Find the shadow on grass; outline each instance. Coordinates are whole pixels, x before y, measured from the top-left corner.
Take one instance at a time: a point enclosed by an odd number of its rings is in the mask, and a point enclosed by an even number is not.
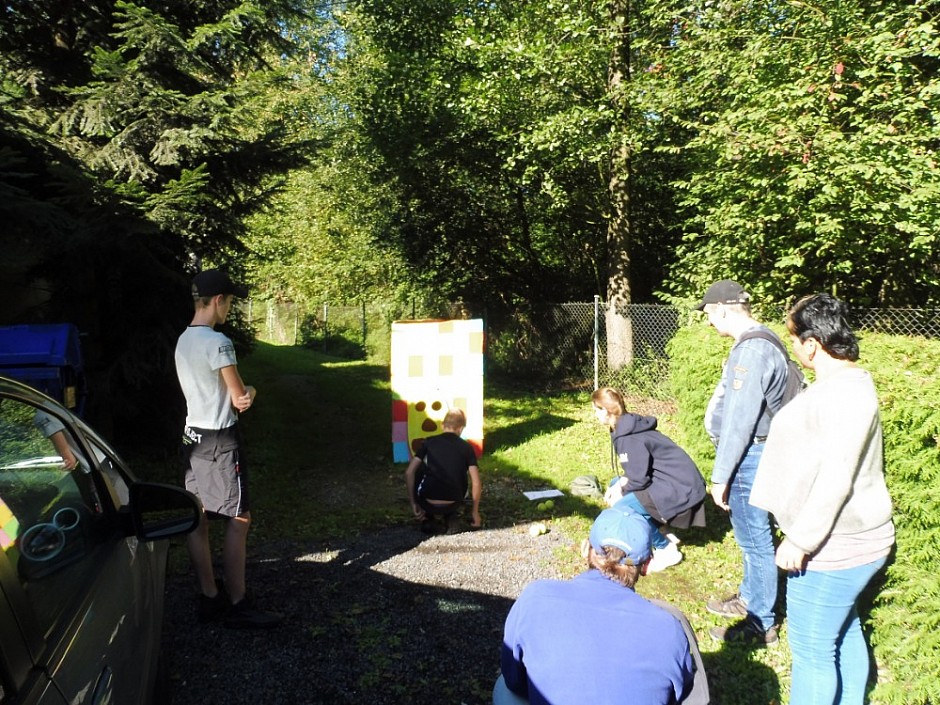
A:
[[[694,527],[681,531],[683,543],[694,546],[701,546],[718,543],[722,543],[731,530],[730,518],[727,512],[717,507],[710,496],[706,494],[704,503],[706,522],[706,527]]]
[[[266,543],[264,554],[249,555],[249,580],[258,604],[283,613],[284,623],[272,632],[230,631],[216,624],[200,625],[193,620],[192,576],[187,573],[170,576],[164,642],[175,705],[284,702],[344,704],[367,702],[379,705],[456,703],[488,705],[493,682],[498,675],[500,636],[513,599],[460,587],[470,580],[461,568],[454,573],[453,586],[441,586],[446,569],[432,578],[393,559],[413,551],[433,555],[433,566],[449,560],[453,566],[470,565],[480,553],[500,555],[501,546],[425,543],[428,538],[409,526],[395,526],[354,538],[334,541],[315,550],[293,540]],[[754,651],[728,645],[716,653],[702,653],[714,705],[768,705],[779,701],[779,683],[772,669],[756,660]]]
[[[517,446],[521,444],[535,436],[557,432],[576,424],[572,419],[546,414],[491,431],[487,435],[485,439],[485,445],[487,452],[495,452]]]
[[[442,587],[398,578],[375,567],[394,556],[417,549],[426,538],[411,527],[394,527],[363,537],[335,543],[325,550],[311,552],[290,540],[268,546],[267,556],[249,556],[249,579],[258,604],[284,614],[284,624],[270,632],[228,630],[216,624],[200,625],[193,621],[192,576],[172,576],[168,592],[164,644],[175,703],[225,704],[236,703],[372,703],[376,705],[459,703],[486,705],[498,671],[501,630],[513,600],[458,587]]]
[[[745,647],[725,645],[720,651],[712,653],[703,653],[703,661],[708,678],[712,705],[735,705],[739,704],[756,705],[777,705],[780,701],[780,687],[778,677],[771,667],[755,659],[755,652]],[[770,648],[787,648],[782,644]]]
[[[512,600],[458,587],[439,587],[393,577],[374,568],[382,562],[419,547],[425,538],[414,529],[402,479],[404,466],[391,463],[390,391],[385,367],[327,359],[309,352],[261,347],[244,364],[244,379],[259,388],[259,403],[245,416],[244,425],[252,477],[254,527],[249,538],[249,582],[261,605],[284,612],[286,623],[274,634],[232,631],[192,623],[192,578],[187,566],[170,577],[166,645],[179,703],[295,702],[300,703],[487,703],[497,671],[502,626]],[[566,485],[550,511],[542,510],[522,492],[556,486],[558,471],[526,472],[502,458],[497,469],[482,459],[484,493],[481,507],[485,527],[492,529],[543,520],[579,539],[602,507],[599,500],[571,495]],[[769,703],[779,687],[771,669],[734,650],[704,654],[716,703]],[[485,441],[488,450],[514,448],[532,437],[565,429],[577,422],[549,414],[533,419],[520,413],[511,424],[491,433]],[[708,527],[681,532],[683,541],[695,546],[722,540],[730,527],[727,516],[706,499]],[[326,555],[310,553],[310,545],[328,542],[335,546]]]

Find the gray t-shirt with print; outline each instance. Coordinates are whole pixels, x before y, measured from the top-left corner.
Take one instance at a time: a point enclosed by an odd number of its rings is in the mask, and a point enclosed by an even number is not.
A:
[[[230,395],[221,372],[223,368],[237,364],[234,346],[228,337],[208,326],[198,325],[188,327],[179,338],[175,353],[175,360],[178,378],[187,404],[186,426],[190,427],[216,430],[230,427],[237,422],[237,416],[231,402]]]

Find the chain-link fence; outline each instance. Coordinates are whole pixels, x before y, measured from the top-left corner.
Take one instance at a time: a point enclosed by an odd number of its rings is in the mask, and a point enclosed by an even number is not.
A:
[[[669,305],[635,304],[613,310],[597,298],[594,302],[553,304],[517,312],[498,322],[487,320],[487,375],[529,388],[591,390],[599,386],[614,386],[631,397],[644,399],[647,406],[668,408],[670,400],[666,346],[680,326],[689,323],[691,312]],[[357,306],[334,306],[326,304],[312,309],[289,303],[254,301],[248,303],[248,317],[259,339],[278,344],[305,345],[323,353],[346,358],[367,358],[382,365],[390,361],[390,328],[393,320],[420,318],[462,318],[468,315],[457,305],[437,311],[418,311],[414,305],[364,304]],[[934,338],[940,337],[940,309],[856,309],[852,322],[858,330]]]
[[[635,304],[613,310],[606,304],[597,299],[589,303],[573,302],[549,306],[544,309],[517,316],[497,327],[487,326],[489,372],[517,383],[589,391],[600,386],[614,386],[630,397],[644,399],[646,408],[668,408],[672,396],[668,388],[668,360],[665,349],[686,314],[676,307],[659,305]]]
[[[250,300],[241,307],[257,339],[278,345],[302,345],[330,355],[353,359],[369,357],[382,358],[382,350],[368,351],[369,338],[373,333],[388,329],[391,321],[401,317],[410,317],[407,312],[391,312],[379,305],[341,306],[326,304],[313,308],[287,302],[280,302]]]
[[[928,338],[940,338],[940,309],[880,308],[853,310],[853,324],[857,330],[876,332],[895,335],[912,336],[918,336]]]
[[[426,305],[419,307],[417,303],[383,302],[355,305],[332,305],[306,306],[289,302],[276,302],[251,299],[241,304],[241,312],[259,340],[278,345],[301,345],[329,355],[351,359],[369,359],[382,365],[390,362],[390,337],[391,323],[396,320],[424,318],[468,318],[468,314],[460,304],[444,304],[431,308]]]
[[[239,302],[243,314],[254,331],[257,338],[261,340],[279,345],[294,345],[299,343],[299,329],[302,319],[306,314],[306,307],[290,302],[280,302],[249,299],[245,302]]]

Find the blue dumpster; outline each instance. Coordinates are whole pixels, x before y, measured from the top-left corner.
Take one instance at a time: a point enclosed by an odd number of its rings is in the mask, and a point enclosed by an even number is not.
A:
[[[82,415],[87,394],[78,328],[71,323],[51,324],[19,325],[0,327],[0,375],[26,383],[60,402],[78,415]]]

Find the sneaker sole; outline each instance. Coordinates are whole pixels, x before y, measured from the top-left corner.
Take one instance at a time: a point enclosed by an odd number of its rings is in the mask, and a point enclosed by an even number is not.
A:
[[[652,573],[661,572],[682,562],[683,556],[680,554],[677,558],[671,559],[667,562],[663,562],[659,564],[655,564],[651,561],[647,569],[647,573]]]
[[[706,611],[712,614],[722,617],[732,619],[741,619],[747,617],[747,612],[745,609],[743,612],[726,610],[719,606],[715,606],[710,602],[706,602]]]

